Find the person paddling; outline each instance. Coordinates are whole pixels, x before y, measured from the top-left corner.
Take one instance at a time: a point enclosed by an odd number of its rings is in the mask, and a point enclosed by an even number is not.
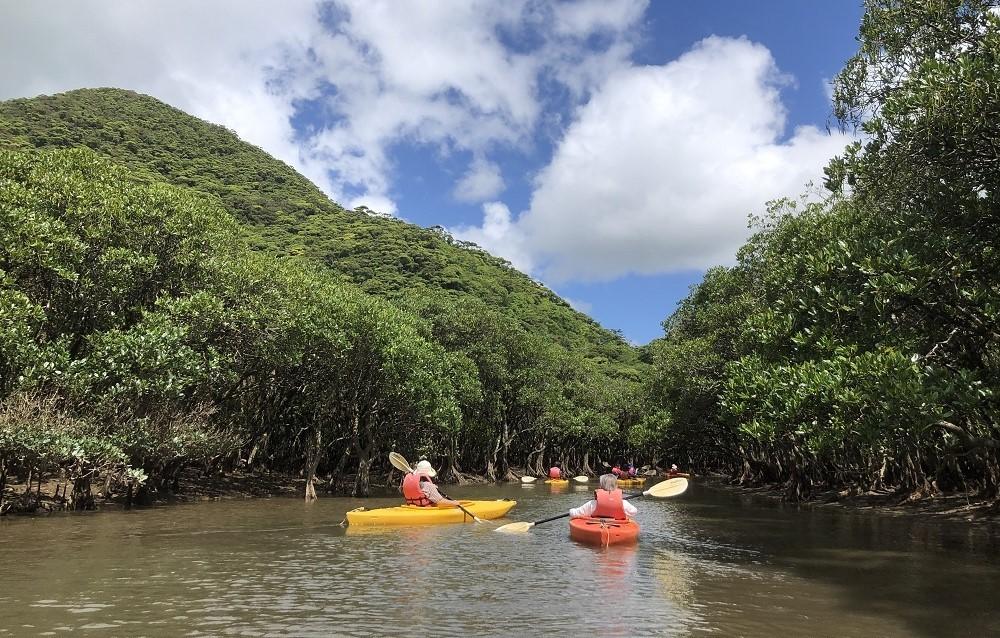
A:
[[[412,473],[405,475],[402,484],[402,493],[407,504],[422,507],[432,507],[440,505],[458,507],[459,503],[442,495],[432,479],[437,473],[427,460],[421,460],[417,464]]]
[[[561,474],[561,470],[558,466],[554,466],[549,469],[548,477],[554,480],[558,480],[562,478]]]
[[[630,503],[623,499],[622,491],[617,486],[617,478],[611,474],[604,474],[599,479],[600,489],[595,490],[595,498],[577,508],[570,509],[569,514],[570,518],[584,518],[589,517],[625,520],[636,514],[638,510]]]
[[[680,476],[681,472],[680,474],[677,464],[672,464],[667,474],[667,478],[672,478]]]

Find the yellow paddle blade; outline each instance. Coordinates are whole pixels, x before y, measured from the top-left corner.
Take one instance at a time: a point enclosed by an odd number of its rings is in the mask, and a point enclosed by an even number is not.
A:
[[[405,473],[411,473],[412,469],[406,459],[402,455],[395,452],[389,452],[389,461],[395,468]]]
[[[586,483],[589,481],[589,477],[581,475],[573,478],[573,480],[579,483]]]
[[[522,483],[532,483],[536,481],[536,477],[530,476],[522,476],[520,480],[521,480]]]
[[[684,478],[674,478],[659,482],[643,492],[644,495],[662,498],[676,496],[683,493],[688,488],[688,480]]]
[[[530,522],[514,522],[498,527],[493,531],[505,533],[521,533],[526,532],[535,524]]]

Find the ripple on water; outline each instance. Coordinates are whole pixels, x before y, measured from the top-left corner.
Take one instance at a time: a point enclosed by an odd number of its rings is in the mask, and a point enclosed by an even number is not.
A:
[[[88,531],[74,547],[73,556],[21,555],[16,562],[0,560],[5,586],[0,603],[0,629],[32,624],[32,633],[88,628],[95,635],[331,635],[603,635],[816,635],[816,629],[837,628],[838,638],[877,635],[931,635],[952,633],[916,611],[923,609],[953,618],[965,635],[989,635],[991,605],[976,602],[976,595],[1000,586],[995,555],[961,551],[961,542],[941,543],[930,533],[891,533],[900,522],[873,524],[761,507],[697,486],[679,500],[639,502],[642,537],[638,547],[596,549],[569,542],[565,521],[555,521],[518,536],[494,534],[495,524],[373,530],[323,527],[325,521],[338,521],[357,501],[327,498],[311,506],[289,500],[202,504],[87,517]],[[538,520],[580,503],[588,494],[517,488],[455,488],[457,494],[520,498],[513,520]],[[52,517],[31,525],[8,524],[3,531],[12,543],[48,545],[65,538],[70,517]],[[948,608],[920,596],[915,583],[940,591],[957,590]],[[906,585],[870,587],[875,571],[881,579]],[[608,618],[594,612],[597,601],[615,611]],[[975,575],[976,587],[963,589],[962,578]],[[878,569],[864,570],[868,558]]]

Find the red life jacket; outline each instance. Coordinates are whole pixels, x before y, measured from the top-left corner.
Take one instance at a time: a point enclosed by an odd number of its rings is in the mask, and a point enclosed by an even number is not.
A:
[[[619,488],[611,492],[601,489],[595,490],[596,507],[592,515],[593,517],[606,518],[610,518],[620,520],[626,520],[627,516],[624,509],[622,492]]]
[[[549,471],[549,477],[552,479],[559,479],[561,476],[561,472],[560,468],[556,467],[552,467]]]
[[[410,473],[405,476],[402,483],[402,490],[404,498],[407,504],[423,507],[429,507],[435,505],[423,492],[420,487],[420,483],[421,479],[430,480],[426,475]]]

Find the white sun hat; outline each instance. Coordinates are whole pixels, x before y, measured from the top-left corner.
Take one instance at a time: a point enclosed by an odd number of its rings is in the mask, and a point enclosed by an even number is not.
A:
[[[433,478],[438,474],[433,468],[429,461],[425,460],[419,461],[414,469],[414,473],[421,474],[425,474]]]

